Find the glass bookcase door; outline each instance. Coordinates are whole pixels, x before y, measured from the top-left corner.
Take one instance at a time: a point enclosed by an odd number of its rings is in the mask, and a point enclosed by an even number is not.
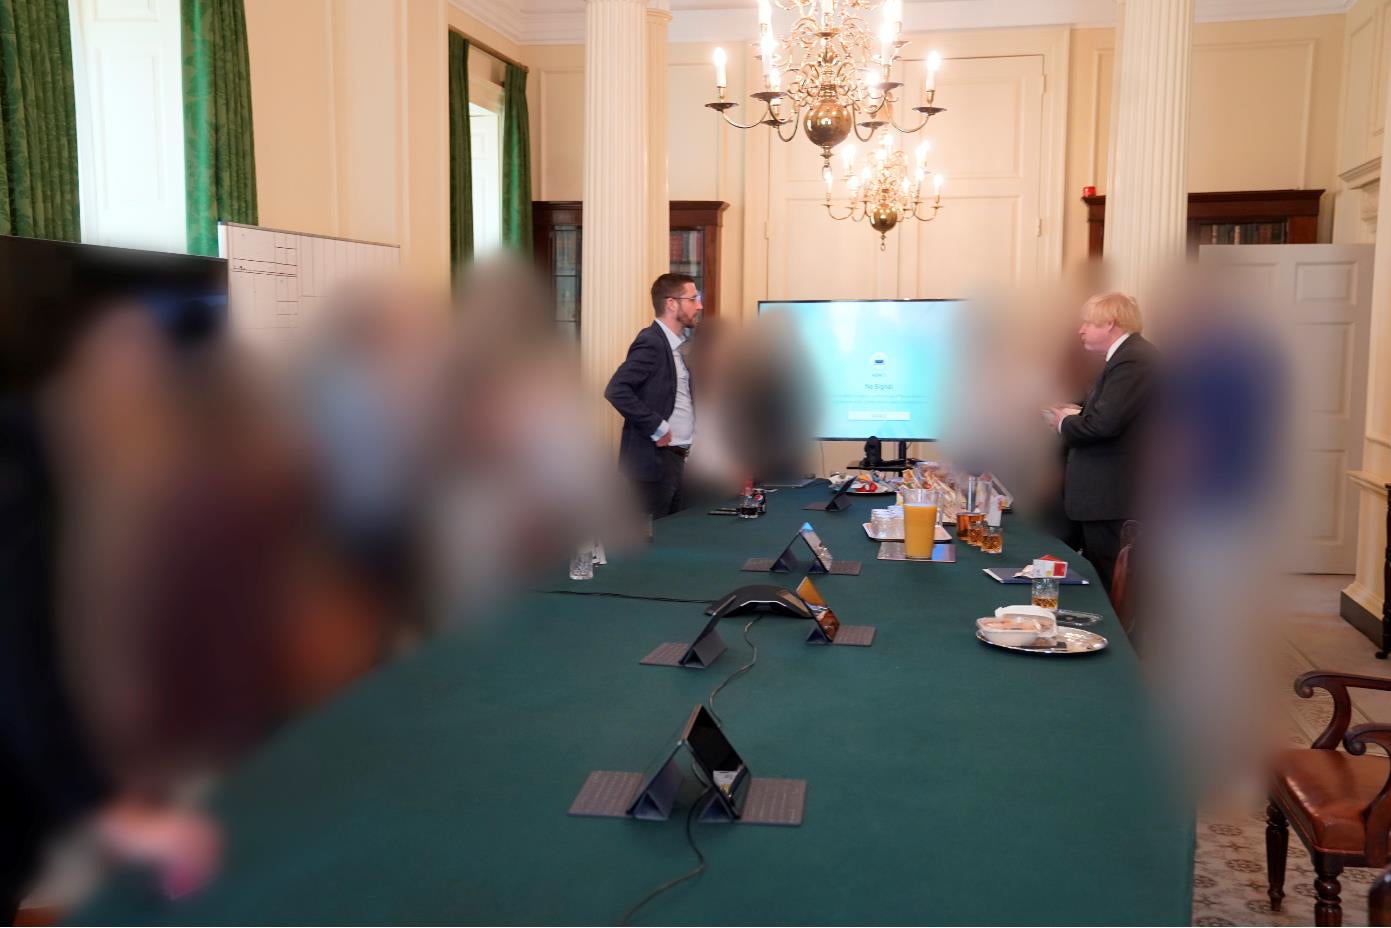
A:
[[[558,226],[552,230],[552,279],[556,296],[556,320],[558,331],[572,341],[577,342],[580,322],[581,238],[580,227],[575,225]]]
[[[670,272],[689,275],[695,279],[697,290],[703,293],[705,289],[705,269],[704,240],[703,229],[672,229],[670,233]]]

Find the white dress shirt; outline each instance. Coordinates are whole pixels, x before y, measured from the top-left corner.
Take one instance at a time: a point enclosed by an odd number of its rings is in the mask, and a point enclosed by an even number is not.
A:
[[[673,355],[677,374],[677,387],[675,405],[670,420],[663,420],[651,438],[654,442],[660,440],[669,430],[672,434],[670,445],[677,447],[690,447],[693,441],[694,425],[694,413],[690,390],[689,372],[679,348],[686,338],[675,333],[659,320],[658,324],[667,339]]]
[[[1119,348],[1128,338],[1131,333],[1126,332],[1113,342],[1106,352],[1106,363],[1108,363]],[[1059,417],[1056,426],[1058,432],[1061,433],[1061,428],[1063,420],[1069,415],[1075,415],[1075,413],[1066,413]]]

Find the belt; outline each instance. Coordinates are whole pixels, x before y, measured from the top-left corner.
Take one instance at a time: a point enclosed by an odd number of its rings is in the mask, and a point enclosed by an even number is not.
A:
[[[689,446],[680,446],[668,445],[665,446],[666,450],[673,452],[683,459],[688,457],[690,453],[690,449]]]

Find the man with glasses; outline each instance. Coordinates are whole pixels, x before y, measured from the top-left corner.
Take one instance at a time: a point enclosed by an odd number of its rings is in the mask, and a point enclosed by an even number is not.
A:
[[[685,462],[693,441],[695,420],[689,374],[680,348],[688,331],[696,327],[702,307],[701,297],[691,276],[670,273],[659,276],[650,288],[655,322],[638,334],[605,390],[605,397],[624,418],[619,454],[620,468],[635,484],[648,511],[654,519],[675,513],[683,507],[682,488]]]

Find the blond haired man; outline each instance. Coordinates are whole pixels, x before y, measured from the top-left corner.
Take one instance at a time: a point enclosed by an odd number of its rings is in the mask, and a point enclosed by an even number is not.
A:
[[[1115,290],[1092,296],[1084,305],[1078,333],[1086,350],[1105,354],[1106,364],[1081,405],[1054,405],[1045,411],[1045,420],[1058,431],[1066,448],[1063,496],[1065,515],[1080,526],[1084,555],[1093,563],[1109,593],[1123,522],[1136,517],[1135,487],[1142,430],[1154,383],[1158,352],[1141,335],[1142,321],[1136,300]]]

